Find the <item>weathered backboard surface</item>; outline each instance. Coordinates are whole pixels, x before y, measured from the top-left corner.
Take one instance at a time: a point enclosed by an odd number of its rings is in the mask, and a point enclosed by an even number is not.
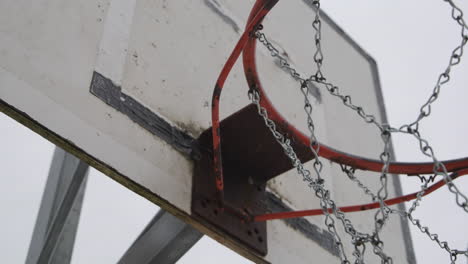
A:
[[[0,2],[0,95],[2,111],[79,157],[127,187],[159,205],[202,231],[252,260],[279,263],[337,263],[338,259],[331,236],[323,230],[323,217],[268,222],[268,254],[261,256],[212,225],[191,215],[191,200],[193,166],[191,142],[210,126],[210,106],[212,91],[218,74],[240,35],[254,1],[203,0],[198,1],[132,0],[99,0],[77,1],[45,0],[9,0]],[[346,93],[352,95],[354,103],[360,104],[383,120],[385,113],[375,62],[324,14],[323,43],[326,75]],[[310,91],[314,99],[314,116],[320,140],[340,149],[370,157],[377,157],[382,148],[379,133],[323,91],[316,89]],[[313,11],[306,0],[282,0],[275,8],[263,24],[268,35],[296,67],[307,73],[313,72]],[[258,56],[260,75],[271,99],[284,115],[296,125],[304,130],[303,100],[298,86],[276,63],[260,45]],[[318,208],[318,201],[293,170],[269,182],[268,187],[277,210]],[[406,223],[396,218],[391,220],[383,234],[386,250],[397,263],[410,263],[414,259]],[[325,162],[326,186],[333,190],[333,198],[341,205],[364,203],[370,200],[340,172],[339,166]],[[228,80],[222,98],[221,117],[226,117],[248,104],[247,87],[241,66],[239,62]],[[358,228],[367,231],[373,229],[373,212],[349,214]],[[375,190],[378,183],[376,174],[358,172],[360,178]],[[390,181],[390,195],[396,196],[400,191],[398,179]]]

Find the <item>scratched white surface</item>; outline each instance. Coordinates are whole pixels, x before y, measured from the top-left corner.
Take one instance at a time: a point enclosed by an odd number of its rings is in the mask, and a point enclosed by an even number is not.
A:
[[[242,29],[253,1],[234,3],[227,1],[212,1],[98,0],[66,2],[58,0],[17,0],[0,2],[0,97],[55,132],[184,211],[190,213],[192,163],[171,147],[89,93],[92,72],[96,70],[122,87],[124,92],[180,128],[195,136],[210,126],[210,97],[217,75],[239,36],[236,27]],[[370,61],[342,38],[341,33],[324,24],[324,32],[326,60],[324,69],[327,76],[355,98],[355,103],[364,105],[368,112],[381,115],[373,80]],[[321,90],[321,100],[313,99],[314,115],[319,139],[341,149],[368,156],[376,156],[381,149],[380,138],[376,130],[364,124],[338,101]],[[265,23],[265,31],[287,54],[293,64],[305,74],[313,72],[313,37],[310,26],[313,13],[301,0],[280,2]],[[277,263],[307,263],[312,260],[327,263],[338,260],[326,251],[280,221],[268,222],[269,252],[265,259]],[[260,75],[271,99],[284,115],[301,129],[305,128],[301,94],[296,84],[273,61],[261,47],[258,55]],[[270,188],[296,209],[317,207],[318,201],[295,174],[290,172],[270,182]],[[227,82],[222,97],[222,116],[226,116],[248,104],[242,66],[238,64]],[[344,179],[338,168],[325,161],[325,177],[339,205],[368,201],[354,185]],[[398,264],[406,261],[402,233],[399,219],[394,219],[385,230],[386,248]],[[357,223],[357,227],[370,230],[373,214],[355,214],[350,217]],[[376,187],[376,175],[363,175],[369,185]],[[323,217],[308,218],[314,224],[322,226]],[[14,10],[23,11],[21,19]],[[221,14],[231,19],[229,24]]]

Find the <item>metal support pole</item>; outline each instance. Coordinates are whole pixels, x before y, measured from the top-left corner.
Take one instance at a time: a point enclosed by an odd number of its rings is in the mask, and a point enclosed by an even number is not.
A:
[[[140,235],[119,261],[119,264],[130,264],[134,263],[145,264],[168,264],[175,263],[204,235],[169,213],[161,209],[142,232]]]
[[[48,178],[42,199],[26,262],[27,264],[40,263],[70,263],[84,195],[88,170],[88,165],[70,154],[61,149],[56,148],[50,169]]]

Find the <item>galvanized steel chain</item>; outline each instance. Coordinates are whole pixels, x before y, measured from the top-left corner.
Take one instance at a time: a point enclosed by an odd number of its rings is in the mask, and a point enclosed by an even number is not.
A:
[[[341,169],[348,177],[351,181],[355,182],[358,187],[363,190],[365,194],[366,194],[372,198],[372,201],[377,201],[377,195],[373,193],[370,189],[355,176],[355,172],[356,170],[355,168],[340,164]]]
[[[308,182],[308,186],[314,190],[316,195],[320,200],[320,204],[325,216],[325,223],[329,232],[334,236],[336,246],[337,246],[340,251],[342,263],[350,263],[346,255],[341,238],[336,230],[335,221],[330,213],[331,212],[337,219],[341,221],[346,233],[350,235],[355,247],[353,254],[356,258],[356,263],[363,263],[363,254],[365,250],[365,243],[369,242],[374,244],[377,247],[382,245],[382,241],[378,240],[373,236],[363,233],[357,231],[354,227],[349,219],[347,219],[344,213],[340,211],[336,204],[330,197],[330,192],[323,187],[324,180],[320,176],[321,167],[322,165],[320,161],[313,164],[319,164],[320,170],[315,165],[314,167],[318,173],[317,179],[313,179],[309,170],[305,168],[301,161],[299,160],[288,139],[277,130],[275,122],[268,117],[267,110],[260,105],[260,94],[254,89],[249,90],[249,96],[253,103],[256,105],[259,115],[263,117],[265,123],[278,143],[280,144],[296,169],[298,173],[303,176],[303,180]],[[386,257],[383,253],[385,260],[383,263],[392,263],[391,258]],[[315,160],[319,160],[317,156]]]
[[[380,201],[378,195],[374,194],[370,189],[355,176],[355,169],[344,165],[340,165],[342,170],[348,177],[351,180],[357,184],[359,188],[363,190],[365,194],[369,195],[372,199],[372,201]],[[377,232],[372,235],[373,240],[371,241],[372,247],[373,245],[374,250],[373,252],[381,258],[383,263],[391,263],[394,261],[383,252],[383,242],[379,239],[378,232]],[[381,209],[384,208],[383,213],[384,211],[386,218],[389,213],[394,213],[398,211],[388,207],[385,203],[380,203]],[[378,219],[374,221],[377,224],[383,222]],[[365,243],[364,245],[363,244],[365,250]],[[381,225],[379,228],[381,229]]]
[[[411,123],[407,126],[413,127],[417,126],[421,120],[427,117],[431,114],[431,105],[437,100],[442,86],[450,81],[450,75],[452,67],[458,65],[461,61],[462,55],[463,57],[464,48],[468,41],[468,27],[464,20],[463,15],[463,11],[451,0],[443,0],[451,6],[452,10],[451,14],[453,19],[458,23],[461,29],[461,42],[453,50],[450,57],[448,65],[444,71],[439,75],[432,93],[426,102],[421,106],[419,116]]]
[[[323,181],[321,178],[313,179],[309,170],[305,168],[297,156],[290,143],[290,140],[281,134],[276,128],[275,122],[268,117],[268,113],[266,109],[260,105],[260,94],[255,88],[249,89],[249,98],[251,99],[252,103],[256,105],[259,115],[263,118],[266,125],[272,134],[283,149],[285,153],[291,161],[293,166],[303,178],[303,181],[307,182],[309,187],[310,187],[314,190],[316,195],[320,200],[320,204],[325,216],[325,221],[328,231],[334,236],[335,243],[339,250],[341,255],[340,256],[342,263],[349,263],[347,256],[346,256],[341,238],[336,230],[335,221],[330,215],[329,208],[332,208],[332,213],[336,215],[336,217],[345,217],[337,213],[338,210],[336,206],[329,206],[335,203],[330,199],[328,190],[325,190],[323,186]],[[315,172],[320,174],[320,170]]]
[[[461,192],[455,184],[454,184],[447,171],[445,165],[436,158],[433,148],[430,146],[428,141],[422,137],[418,129],[418,126],[412,129],[409,125],[405,125],[400,128],[397,132],[410,134],[415,137],[419,144],[420,149],[422,154],[432,159],[434,164],[433,171],[434,176],[442,176],[445,181],[448,187],[449,191],[455,195],[457,205],[462,208],[466,212],[468,212],[468,199],[466,195]],[[427,185],[423,185],[421,191],[421,192],[425,192],[427,188]],[[416,204],[416,200],[413,204]]]
[[[463,16],[462,10],[451,0],[443,0],[451,6],[452,10],[452,17],[461,28],[461,42],[452,52],[450,58],[449,63],[444,72],[440,74],[438,78],[432,94],[420,109],[420,113],[417,119],[411,123],[401,126],[398,130],[398,132],[411,134],[418,140],[420,147],[422,153],[427,156],[433,159],[434,163],[434,175],[442,175],[447,184],[449,191],[454,194],[457,205],[461,207],[466,212],[468,212],[468,199],[466,195],[461,192],[448,175],[444,165],[435,157],[434,152],[428,141],[421,137],[419,130],[420,121],[427,117],[431,114],[431,105],[438,99],[442,85],[446,84],[450,79],[451,68],[459,64],[463,55],[464,48],[468,42],[468,28]],[[411,207],[410,214],[414,211],[418,202],[416,200]],[[423,185],[421,192],[425,191],[428,185]],[[423,233],[426,233],[422,230]]]
[[[464,47],[468,41],[468,37],[466,33],[467,27],[463,17],[463,12],[450,0],[445,0],[452,6],[452,17],[461,27],[461,43],[452,52],[448,66],[444,72],[440,74],[432,95],[431,95],[426,103],[420,108],[420,115],[416,121],[408,125],[409,128],[417,128],[409,130],[416,138],[419,142],[422,153],[434,159],[434,175],[440,175],[439,171],[441,170],[450,191],[455,194],[457,204],[466,211],[468,207],[468,200],[466,196],[458,190],[449,177],[444,165],[437,160],[432,149],[429,145],[427,141],[422,138],[417,130],[420,121],[425,117],[430,116],[431,105],[438,97],[441,86],[449,81],[451,68],[460,63]],[[400,211],[394,210],[390,210],[383,201],[388,194],[387,187],[387,178],[388,166],[390,161],[389,142],[390,135],[393,129],[389,126],[376,124],[382,132],[382,138],[385,145],[384,151],[379,157],[384,164],[380,178],[381,184],[377,197],[381,206],[379,211],[375,214],[375,224],[376,226],[374,235],[378,237],[378,233],[382,228],[390,212],[398,212],[401,216],[406,215]],[[318,0],[313,2],[316,8],[316,17],[312,24],[316,32],[315,38],[316,48],[314,59],[317,66],[317,72],[309,79],[324,84],[328,91],[333,95],[339,95],[338,89],[330,83],[324,83],[325,79],[321,69],[323,62],[323,54],[321,50],[321,23],[317,21],[319,17],[320,4]],[[437,234],[429,233],[429,229],[420,225],[420,221],[416,221],[412,215],[427,188],[427,182],[418,194],[407,215],[412,224],[418,227],[420,231],[428,235],[430,239],[438,243],[440,247],[446,249],[450,255],[452,263],[457,254],[468,254],[467,251],[451,250],[446,242],[440,242]],[[371,115],[366,115],[359,106],[352,105],[350,97],[340,96],[345,105],[356,111],[367,123],[374,123],[376,118]],[[380,247],[374,247],[374,252],[382,257]]]
[[[468,197],[459,190],[457,186],[453,183],[446,170],[444,165],[435,157],[434,152],[428,141],[421,137],[419,130],[420,121],[427,117],[431,114],[431,106],[439,97],[441,87],[450,81],[451,68],[459,64],[463,55],[464,48],[468,42],[468,27],[463,17],[463,11],[451,0],[443,0],[451,6],[452,10],[451,14],[453,18],[461,28],[461,43],[455,47],[450,56],[449,63],[444,72],[441,73],[438,78],[435,86],[431,95],[428,99],[422,106],[418,117],[412,123],[406,124],[397,129],[396,132],[406,133],[414,136],[419,143],[421,151],[423,154],[433,159],[434,163],[434,175],[441,175],[447,183],[449,191],[454,194],[457,205],[462,208],[466,212],[468,212]]]
[[[264,33],[260,32],[262,28],[258,27],[253,34],[270,52],[271,56],[277,58],[281,67],[287,71],[293,78],[301,84],[301,91],[304,96],[304,109],[307,115],[307,126],[309,130],[311,149],[315,158],[314,165],[314,171],[317,176],[317,181],[311,178],[310,173],[297,158],[287,139],[277,131],[274,122],[268,118],[268,114],[264,108],[260,106],[260,95],[254,89],[249,92],[253,103],[257,105],[259,113],[264,119],[269,129],[283,148],[297,170],[315,191],[320,200],[321,206],[326,217],[326,224],[330,232],[334,235],[336,242],[342,253],[342,263],[348,263],[341,240],[334,225],[334,221],[328,212],[331,208],[333,213],[343,223],[346,232],[351,236],[355,249],[353,253],[356,259],[355,263],[363,263],[366,242],[370,242],[374,248],[373,252],[380,257],[383,263],[393,263],[392,259],[383,252],[383,243],[379,237],[379,233],[382,229],[390,213],[396,213],[403,217],[407,217],[409,221],[449,253],[452,262],[461,254],[468,256],[468,250],[452,250],[446,241],[440,241],[437,234],[430,233],[428,228],[420,224],[420,220],[414,218],[412,214],[420,202],[428,186],[428,181],[423,185],[415,200],[407,212],[391,209],[384,202],[388,195],[388,169],[391,159],[390,143],[391,133],[405,133],[413,135],[418,141],[423,154],[433,159],[434,163],[434,176],[442,175],[447,183],[449,189],[456,197],[457,204],[468,212],[468,199],[453,183],[444,165],[435,157],[434,152],[428,141],[422,138],[418,130],[420,121],[431,114],[431,104],[438,98],[441,86],[449,81],[451,68],[460,63],[464,48],[468,40],[468,28],[464,20],[462,11],[452,0],[443,0],[449,3],[452,8],[452,18],[461,26],[461,42],[452,52],[448,66],[439,76],[432,94],[426,102],[420,109],[420,113],[416,121],[402,126],[398,129],[392,127],[387,124],[380,123],[374,115],[366,113],[363,107],[353,104],[350,95],[342,95],[338,87],[327,81],[322,71],[322,67],[324,59],[322,48],[322,22],[320,16],[320,0],[315,0],[311,2],[315,9],[315,18],[312,25],[315,30],[315,40],[316,50],[313,57],[317,68],[315,73],[306,79],[299,74],[280,53],[276,47],[270,42]],[[354,176],[354,170],[350,172],[343,169],[351,180],[357,183],[364,192],[380,203],[380,208],[374,216],[375,224],[375,229],[372,235],[357,233],[351,223],[337,207],[333,200],[331,200],[329,191],[324,189],[320,173],[323,166],[318,157],[318,142],[315,136],[315,127],[312,117],[312,105],[308,98],[308,87],[314,83],[323,85],[331,95],[342,100],[343,104],[354,111],[367,123],[375,125],[379,130],[385,147],[379,158],[383,165],[380,178],[381,186],[376,195]]]
[[[391,159],[390,144],[390,132],[388,126],[380,125],[381,135],[384,145],[384,151],[380,154],[380,159],[384,165],[382,168],[382,172],[380,178],[381,186],[377,193],[377,197],[380,207],[374,216],[375,229],[372,235],[372,239],[371,243],[373,247],[373,253],[380,257],[383,263],[391,263],[394,261],[383,252],[383,241],[379,238],[379,233],[383,228],[388,217],[389,211],[384,201],[388,196],[388,181],[387,176],[389,164]],[[314,61],[317,68],[315,74],[308,79],[313,82],[320,83],[325,82],[326,79],[322,71],[322,67],[324,59],[322,48],[322,24],[320,15],[321,9],[319,0],[315,0],[311,2],[315,9],[315,17],[312,26],[316,32],[314,37],[316,50],[314,56]],[[360,115],[366,116],[363,108],[352,104],[350,96],[342,96],[341,98],[344,104],[353,109]],[[358,257],[356,260],[358,263],[361,259],[356,251],[354,255]],[[337,92],[333,95],[339,95],[339,90],[335,87],[331,87]],[[369,116],[369,120],[376,121],[375,117]]]
[[[441,241],[438,234],[430,232],[428,227],[421,225],[421,220],[414,218],[413,214],[417,207],[420,203],[422,199],[423,194],[427,191],[428,187],[429,181],[425,181],[420,190],[417,194],[416,199],[412,203],[408,211],[405,215],[413,225],[417,227],[421,232],[425,234],[433,241],[438,244],[440,248],[445,249],[448,253],[450,257],[451,263],[455,263],[457,255],[464,255],[468,257],[468,250],[464,250],[452,249],[446,241]],[[441,162],[437,160],[432,149],[429,145],[427,141],[422,138],[421,137],[418,131],[413,131],[410,134],[414,135],[420,143],[420,147],[423,154],[427,156],[432,158],[434,162],[434,176],[438,176],[442,175],[446,181],[449,187],[449,191],[456,195],[456,201],[466,212],[466,205],[460,205],[461,201],[460,202],[459,197],[464,197],[466,202],[466,196],[460,192],[459,192],[457,187],[453,184],[451,179],[447,172],[446,168]]]
[[[330,197],[330,192],[324,188],[324,181],[320,176],[322,165],[317,153],[311,145],[311,148],[315,156],[314,171],[317,175],[317,179],[312,178],[311,173],[302,163],[298,158],[295,152],[290,144],[290,140],[277,130],[275,122],[268,117],[268,113],[266,109],[260,105],[260,93],[254,88],[249,91],[249,97],[254,105],[256,105],[259,115],[263,118],[266,125],[291,161],[298,174],[302,175],[304,181],[308,182],[308,186],[314,190],[316,195],[320,200],[320,204],[325,216],[325,223],[329,232],[334,236],[336,246],[340,251],[342,263],[350,263],[344,250],[343,242],[336,229],[335,222],[330,212],[339,220],[341,221],[346,233],[350,235],[355,247],[353,254],[356,258],[356,263],[364,263],[358,260],[363,260],[363,255],[365,248],[365,243],[369,242],[377,246],[382,246],[382,241],[378,240],[373,236],[359,232],[355,229],[350,220],[346,218],[345,214],[341,212],[334,201]],[[311,113],[308,99],[306,98],[306,105],[305,109],[308,114],[308,119],[311,119]],[[385,257],[387,260],[382,263],[392,263],[391,258]],[[313,123],[308,123],[309,128],[313,131]],[[302,87],[303,93],[305,93],[304,85]]]
[[[330,232],[335,236],[336,242],[340,249],[342,256],[342,262],[347,263],[348,261],[343,248],[342,243],[334,226],[334,223],[328,212],[328,208],[332,208],[332,212],[342,221],[346,233],[350,235],[355,247],[353,254],[356,258],[356,263],[363,263],[363,254],[366,242],[371,242],[374,246],[374,252],[380,256],[383,263],[392,263],[391,259],[383,253],[382,248],[383,243],[376,234],[370,235],[357,232],[351,223],[337,207],[332,200],[326,201],[329,196],[329,191],[315,190],[317,196],[321,196],[321,206],[324,211],[326,218],[325,222]],[[304,107],[307,117],[307,125],[311,144],[310,148],[315,158],[314,165],[314,171],[320,181],[321,179],[320,173],[323,166],[318,156],[319,145],[315,135],[315,128],[312,117],[312,105],[308,98],[308,86],[310,79],[305,79],[301,77],[297,70],[290,66],[287,60],[281,56],[279,52],[263,33],[259,31],[263,28],[259,26],[253,35],[270,51],[271,56],[278,58],[280,66],[288,72],[293,78],[301,83],[301,91],[304,97]],[[376,122],[376,118],[365,113],[362,108],[351,104],[351,96],[343,96],[338,93],[334,94],[342,97],[343,103],[349,107],[354,108],[360,115],[364,115],[370,122],[380,125]],[[277,140],[279,132],[274,129],[274,122],[267,118],[266,108],[259,108],[259,114],[264,117],[266,123]],[[325,80],[320,70],[323,59],[323,55],[321,49],[317,49],[317,51],[314,55],[314,59],[318,65],[318,70],[316,76],[323,81]],[[321,26],[320,13],[317,11],[314,23],[314,28],[319,29],[316,34],[316,45],[320,45]],[[303,167],[301,163],[298,168],[298,172],[306,179],[305,175],[311,176],[308,170],[300,171]],[[292,148],[286,147],[280,142],[286,153],[291,153]],[[387,193],[387,188],[384,186],[379,193]],[[386,152],[380,156],[390,158],[390,154]],[[298,160],[292,159],[295,168]],[[381,180],[386,183],[386,178]],[[387,214],[385,210],[384,218]],[[261,105],[257,104],[258,108]],[[385,168],[387,170],[388,164]]]
[[[427,235],[431,240],[438,244],[440,248],[445,250],[450,254],[451,261],[458,255],[464,255],[468,258],[468,251],[466,250],[461,251],[456,249],[451,249],[447,241],[442,241],[439,239],[439,235],[435,233],[431,233],[429,227],[425,226],[421,224],[421,220],[414,218],[413,213],[416,207],[421,200],[424,192],[417,192],[417,198],[409,210],[410,213],[394,209],[390,209],[390,213],[398,214],[402,217],[408,217],[411,223],[417,227],[422,233]],[[377,196],[364,184],[355,176],[355,169],[344,165],[341,165],[342,170],[348,177],[350,179],[356,183],[365,193],[371,197],[373,201],[377,200]],[[423,180],[423,185],[422,189],[427,191],[427,187],[431,180]]]
[[[257,38],[257,40],[265,46],[270,53],[271,56],[278,59],[279,65],[285,70],[296,80],[302,82],[306,81],[305,80],[304,78],[300,76],[296,69],[291,66],[287,60],[287,59],[282,56],[281,55],[279,51],[267,38],[265,34],[260,31],[263,27],[259,25],[253,35]]]

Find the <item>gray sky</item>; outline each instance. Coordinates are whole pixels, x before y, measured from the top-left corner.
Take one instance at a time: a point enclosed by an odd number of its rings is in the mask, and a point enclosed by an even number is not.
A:
[[[450,9],[443,1],[405,1],[401,0],[385,1],[356,0],[352,1],[324,1],[323,6],[330,16],[378,62],[388,116],[391,124],[396,126],[416,118],[420,106],[430,95],[438,73],[445,68],[451,51],[459,41],[458,27],[450,18]],[[0,125],[2,132],[0,139],[3,181],[0,187],[0,207],[4,212],[0,220],[0,242],[2,263],[22,263],[26,255],[54,146],[1,114]],[[155,206],[93,170],[90,175],[73,261],[75,263],[114,263],[158,210]],[[431,142],[440,160],[465,156],[468,152],[468,139],[465,135],[468,130],[467,114],[468,82],[468,63],[464,63],[454,69],[452,81],[442,89],[442,95],[434,105],[431,117],[423,122],[422,133]],[[455,205],[454,196],[444,188],[424,199],[416,215],[443,239],[458,248],[466,247],[468,242],[467,214]],[[204,238],[179,262],[184,263],[218,263],[222,256],[225,263],[248,262],[208,238]],[[448,263],[447,255],[425,236],[413,230],[413,241],[419,263]],[[394,141],[397,159],[402,161],[423,160],[413,139],[395,137]],[[404,192],[412,192],[418,189],[419,183],[417,179],[403,177]],[[468,177],[456,181],[462,192],[468,193]],[[468,2],[461,5],[464,10],[468,10]],[[207,251],[216,253],[210,256]],[[120,202],[114,201],[117,196]]]

